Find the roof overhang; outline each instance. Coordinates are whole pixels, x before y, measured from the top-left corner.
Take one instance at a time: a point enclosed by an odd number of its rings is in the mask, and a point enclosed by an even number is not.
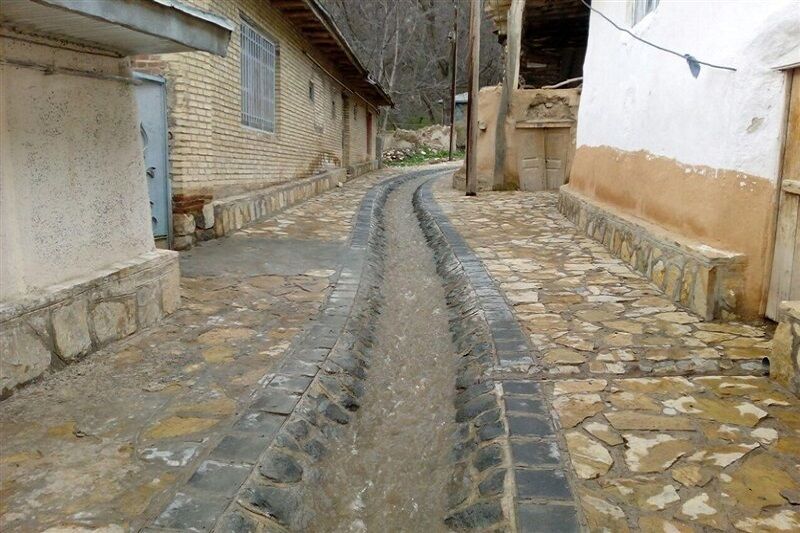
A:
[[[120,1],[98,0],[2,0],[0,22],[3,26],[19,32],[57,38],[110,50],[123,55],[154,54],[193,51],[202,51],[225,56],[233,25],[229,20],[182,4],[173,0],[128,0]]]
[[[292,22],[304,36],[343,76],[341,82],[370,104],[376,107],[393,105],[392,100],[379,83],[373,80],[369,72],[358,59],[329,14],[317,0],[272,0],[272,4],[282,12],[286,18]]]

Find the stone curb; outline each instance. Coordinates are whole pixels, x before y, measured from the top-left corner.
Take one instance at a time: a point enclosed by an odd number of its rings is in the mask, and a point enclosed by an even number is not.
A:
[[[385,248],[384,207],[390,193],[407,182],[435,171],[423,170],[394,178],[371,188],[362,200],[336,283],[317,318],[305,332],[296,339],[278,370],[254,397],[252,402],[147,531],[183,531],[188,530],[230,532],[303,530],[313,517],[304,506],[304,490],[321,479],[317,464],[327,452],[330,442],[341,437],[363,395],[375,325],[383,304],[381,292]]]
[[[434,199],[431,190],[433,179],[418,187],[413,200],[414,208],[429,244],[433,248],[439,274],[443,277],[451,316],[450,324],[455,344],[462,357],[456,384],[458,390],[456,402],[459,442],[455,445],[453,455],[455,466],[450,491],[450,509],[445,523],[455,530],[581,531],[578,508],[570,486],[567,468],[559,450],[555,425],[539,384],[532,381],[497,379],[507,372],[532,371],[538,368],[537,359],[508,304],[477,257],[453,227]]]

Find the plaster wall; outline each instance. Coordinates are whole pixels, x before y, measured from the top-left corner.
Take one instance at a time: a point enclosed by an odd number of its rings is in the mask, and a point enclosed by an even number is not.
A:
[[[495,134],[502,89],[500,85],[484,87],[480,89],[477,102],[478,112],[478,125],[476,171],[478,191],[493,190],[493,179],[495,155]],[[460,190],[466,190],[466,162],[453,174],[453,187]]]
[[[775,204],[785,126],[787,75],[773,69],[783,55],[800,46],[800,10],[795,0],[733,1],[663,2],[631,31],[653,42],[712,63],[735,67],[736,73],[703,67],[697,79],[693,78],[685,61],[654,49],[617,30],[592,13],[577,133],[577,148],[568,187],[608,209],[634,215],[684,238],[746,256],[744,299],[736,303],[737,311],[745,317],[758,315],[764,308],[774,232]],[[592,5],[622,26],[629,26],[629,3],[598,0]]]
[[[692,77],[685,60],[652,48],[615,29],[593,12],[591,18],[577,141],[578,146],[607,146],[626,151],[645,151],[654,155],[678,160],[683,164],[732,170],[776,181],[780,157],[780,131],[784,126],[785,74],[772,69],[783,55],[800,46],[800,11],[797,0],[772,0],[768,2],[748,0],[702,1],[688,3],[662,1],[654,11],[631,29],[637,35],[661,45],[715,64],[735,67],[738,71],[732,72],[703,67],[697,79]],[[623,27],[628,27],[628,2],[596,0],[593,6]]]
[[[519,89],[512,92],[505,124],[505,144],[504,183],[502,188],[517,189],[520,185],[519,157],[526,149],[526,143],[534,142],[533,137],[542,132],[544,128],[528,128],[524,125],[535,123],[543,124],[549,121],[561,121],[569,123],[574,146],[575,122],[581,93],[576,89]],[[478,190],[491,190],[494,186],[494,172],[496,153],[496,135],[499,110],[502,93],[502,85],[481,88],[478,99],[478,132],[476,172],[478,181]],[[465,169],[463,168],[454,175],[454,187],[465,190]],[[571,152],[565,165],[569,168]]]
[[[0,73],[1,104],[0,167],[0,302],[16,300],[42,291],[48,287],[141,255],[154,249],[139,127],[132,85],[115,81],[61,74],[3,64]],[[61,48],[65,43],[34,44],[0,36],[0,45],[5,58],[121,76],[128,75],[127,61],[90,50]]]

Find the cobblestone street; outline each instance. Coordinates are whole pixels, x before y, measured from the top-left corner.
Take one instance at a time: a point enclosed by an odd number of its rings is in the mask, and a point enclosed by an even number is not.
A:
[[[154,518],[205,457],[224,454],[228,444],[241,456],[257,456],[265,445],[263,433],[245,431],[217,446],[255,390],[266,386],[292,340],[316,315],[333,281],[361,199],[371,186],[396,172],[384,171],[362,177],[227,238],[207,243],[181,256],[182,308],[160,325],[111,346],[23,390],[2,403],[0,426],[3,442],[0,457],[0,529],[7,531],[39,531],[55,526],[78,525],[138,528]]]
[[[532,531],[795,531],[800,529],[800,400],[767,377],[772,328],[736,322],[706,322],[666,299],[656,286],[583,234],[558,212],[556,193],[482,192],[476,200],[450,188],[453,165],[374,172],[225,238],[206,243],[181,254],[182,307],[161,325],[132,336],[17,392],[3,403],[0,420],[1,529],[11,531],[373,531],[381,523],[398,532],[411,522],[429,530]]]
[[[581,234],[556,210],[557,193],[481,193],[478,200],[467,198],[440,179],[435,186],[435,198],[458,231],[483,262],[529,336],[534,358],[496,367],[494,374],[510,383],[535,382],[546,395],[548,410],[525,406],[521,412],[546,422],[549,411],[557,421],[557,439],[515,437],[514,412],[510,411],[513,460],[524,471],[541,472],[565,455],[586,523],[591,531],[796,531],[800,526],[800,401],[766,377],[762,359],[770,353],[770,330],[745,324],[703,322],[663,297],[654,285],[608,253],[603,246]],[[538,530],[536,524],[518,522],[519,531]]]
[[[0,463],[0,533],[800,533],[800,0],[0,0]]]

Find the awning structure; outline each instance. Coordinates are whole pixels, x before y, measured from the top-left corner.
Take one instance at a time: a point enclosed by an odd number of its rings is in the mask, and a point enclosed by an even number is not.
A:
[[[317,0],[272,0],[272,4],[282,12],[299,30],[314,47],[322,51],[326,56],[344,76],[344,82],[369,103],[376,107],[393,105],[392,100],[378,82],[372,79],[369,72],[361,63],[327,12]]]
[[[24,33],[62,39],[115,52],[122,56],[194,51],[203,51],[222,56],[226,54],[228,44],[234,25],[228,19],[207,13],[171,0],[130,0],[120,1],[98,0],[3,0],[0,12],[0,23],[3,27]]]

